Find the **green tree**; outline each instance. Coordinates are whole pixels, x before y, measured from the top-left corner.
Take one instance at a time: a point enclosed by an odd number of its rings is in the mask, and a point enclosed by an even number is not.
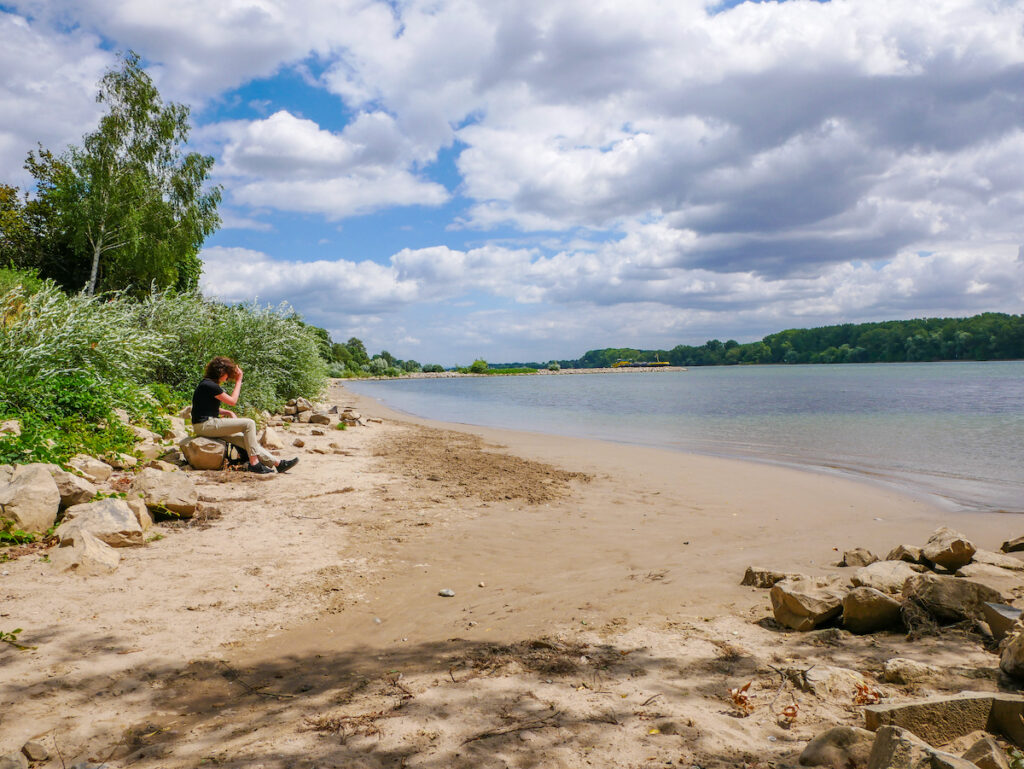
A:
[[[106,72],[100,83],[97,101],[108,108],[95,131],[84,136],[82,146],[72,146],[59,158],[42,148],[28,156],[26,167],[36,180],[38,198],[52,211],[51,231],[60,235],[78,269],[76,278],[87,272],[84,287],[91,296],[98,288],[148,291],[151,285],[189,289],[197,285],[201,268],[198,252],[205,238],[220,225],[217,209],[221,195],[220,187],[205,188],[214,158],[182,151],[190,131],[188,107],[173,103],[165,104],[134,51],[123,57],[120,68]]]
[[[353,361],[360,366],[369,363],[370,358],[367,353],[364,343],[356,337],[352,337],[344,344],[350,354]]]

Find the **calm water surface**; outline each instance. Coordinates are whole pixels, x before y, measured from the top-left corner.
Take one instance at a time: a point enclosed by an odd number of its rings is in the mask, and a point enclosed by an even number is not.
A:
[[[1024,362],[994,362],[804,366],[709,367],[672,372],[349,382],[347,386],[406,413],[445,421],[584,437],[847,472],[927,493],[954,508],[1024,512]]]

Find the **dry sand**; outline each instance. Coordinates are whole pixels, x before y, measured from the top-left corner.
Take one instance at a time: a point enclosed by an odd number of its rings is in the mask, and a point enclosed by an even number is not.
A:
[[[780,674],[830,664],[856,669],[877,681],[883,661],[898,655],[943,666],[941,681],[911,689],[876,683],[879,693],[893,700],[930,692],[997,688],[997,657],[983,650],[978,637],[958,628],[910,641],[900,633],[858,638],[835,628],[801,634],[781,631],[772,621],[767,592],[738,585],[748,564],[814,574],[834,572],[840,551],[859,545],[883,554],[899,543],[922,543],[937,525],[952,525],[989,550],[1022,531],[1018,516],[946,513],[923,501],[838,476],[591,441],[431,423],[396,414],[335,384],[329,399],[384,420],[315,438],[306,424],[287,431],[306,440],[299,465],[287,475],[264,478],[236,472],[192,472],[206,507],[192,522],[157,525],[147,546],[124,551],[120,569],[109,577],[81,578],[55,573],[40,551],[0,565],[0,632],[20,627],[27,652],[0,643],[0,755],[35,737],[50,748],[52,768],[86,760],[112,767],[518,767],[791,766],[810,737],[833,725],[862,723],[852,684],[841,680],[829,690],[803,692]],[[750,681],[758,708],[745,718],[733,706],[728,691]],[[789,725],[777,713],[795,702],[799,716]]]

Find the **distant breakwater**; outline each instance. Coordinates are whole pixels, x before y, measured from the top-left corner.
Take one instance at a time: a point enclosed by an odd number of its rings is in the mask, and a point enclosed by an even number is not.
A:
[[[506,376],[569,375],[596,374],[627,374],[673,372],[680,372],[687,371],[687,367],[669,366],[645,368],[631,368],[627,367],[609,368],[562,369],[555,371],[544,369],[540,369],[532,373],[499,374],[463,373],[451,371],[439,372],[413,372],[397,377],[378,376],[372,377],[363,377],[362,379],[384,380],[403,379],[435,379],[458,378],[490,378]]]

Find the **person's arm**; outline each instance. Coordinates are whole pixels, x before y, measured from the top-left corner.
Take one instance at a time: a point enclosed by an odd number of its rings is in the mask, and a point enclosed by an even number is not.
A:
[[[235,374],[235,382],[233,391],[231,395],[222,392],[216,396],[217,400],[230,406],[236,405],[239,396],[243,375],[242,369],[236,365]]]
[[[225,409],[219,409],[219,416],[223,418],[230,418],[234,419],[238,416],[233,412],[229,410]]]

